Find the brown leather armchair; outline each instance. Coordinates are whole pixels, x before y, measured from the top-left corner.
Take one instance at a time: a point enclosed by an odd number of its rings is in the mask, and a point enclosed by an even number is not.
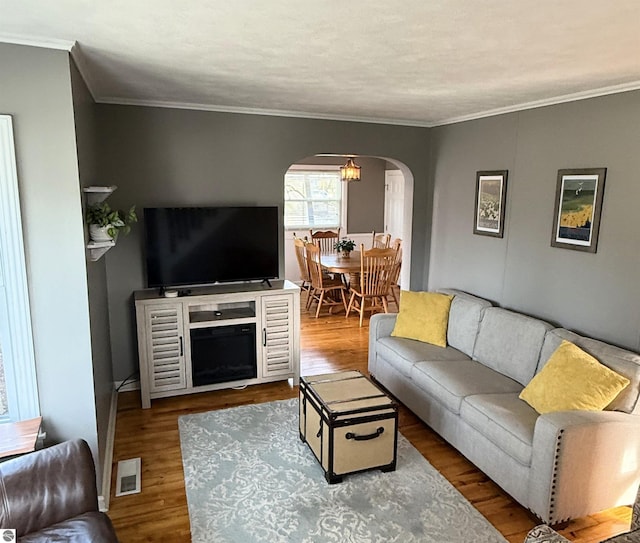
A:
[[[84,440],[73,440],[1,463],[0,468],[0,529],[16,529],[19,543],[47,542],[92,543],[103,543],[119,542],[108,515],[98,511],[95,469],[90,449]]]

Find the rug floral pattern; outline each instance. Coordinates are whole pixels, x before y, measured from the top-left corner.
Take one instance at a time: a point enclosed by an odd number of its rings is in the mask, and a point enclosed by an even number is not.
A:
[[[372,471],[346,477],[341,484],[328,485],[322,470],[309,448],[299,440],[297,399],[293,399],[183,416],[179,420],[179,427],[192,537],[194,543],[409,543],[503,543],[507,541],[422,456],[405,438],[399,435],[397,471],[389,473]]]

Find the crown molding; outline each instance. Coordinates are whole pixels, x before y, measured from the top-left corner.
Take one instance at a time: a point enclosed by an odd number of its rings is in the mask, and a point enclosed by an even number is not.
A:
[[[469,121],[500,115],[560,104],[627,92],[640,90],[640,80],[628,83],[610,86],[533,101],[495,109],[487,110],[476,113],[434,121],[421,121],[397,119],[384,119],[369,117],[357,117],[294,111],[224,106],[204,104],[193,104],[182,102],[124,99],[105,97],[96,99],[96,102],[108,104],[197,110],[217,112],[260,115],[338,121],[431,128]]]
[[[204,104],[195,104],[191,103],[148,100],[124,99],[108,97],[101,97],[96,99],[97,103],[117,105],[124,105],[178,109],[194,110],[229,113],[297,118],[365,123],[407,126],[426,128],[434,125],[425,121],[386,119],[315,113],[301,111],[279,110],[256,108],[227,106]]]
[[[75,44],[75,41],[46,38],[40,38],[28,36],[24,36],[15,34],[0,33],[0,42],[5,43],[52,49],[71,51]]]
[[[468,115],[446,119],[432,123],[429,127],[435,127],[459,123],[494,116],[554,105],[600,97],[608,95],[640,90],[640,80],[628,83],[622,84],[558,96],[551,98],[528,102],[502,108],[498,108]]]
[[[195,103],[152,100],[144,100],[99,96],[95,82],[91,75],[90,65],[76,41],[31,37],[14,34],[0,33],[0,43],[22,45],[68,51],[74,60],[95,102],[106,104],[206,111],[228,113],[336,121],[405,126],[423,128],[431,128],[470,121],[479,119],[565,103],[633,91],[640,90],[640,81],[636,81],[532,101],[434,121],[421,121],[402,119],[388,119],[316,113],[312,112],[242,107]]]
[[[30,37],[12,34],[0,33],[0,43],[6,43],[10,44],[44,48],[57,50],[68,51],[73,59],[91,94],[95,102],[95,88],[89,75],[90,71],[89,64],[76,41]]]
[[[70,54],[74,61],[76,66],[88,89],[95,103],[96,100],[96,87],[94,79],[91,76],[90,64],[87,60],[85,55],[83,54],[81,46],[75,41],[73,46],[70,50]]]

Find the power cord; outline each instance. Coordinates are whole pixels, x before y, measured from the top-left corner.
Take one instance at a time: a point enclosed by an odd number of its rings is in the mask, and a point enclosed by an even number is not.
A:
[[[124,380],[120,383],[116,389],[116,392],[119,392],[122,387],[129,382],[131,382],[139,380],[139,378],[137,379],[131,379],[134,377],[139,375],[139,371],[136,371],[131,374]]]

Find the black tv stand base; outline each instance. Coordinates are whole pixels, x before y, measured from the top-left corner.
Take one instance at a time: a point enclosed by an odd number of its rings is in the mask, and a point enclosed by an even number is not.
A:
[[[262,280],[262,284],[265,283],[267,284],[269,288],[273,288],[271,283],[270,280],[265,278],[265,279]]]

